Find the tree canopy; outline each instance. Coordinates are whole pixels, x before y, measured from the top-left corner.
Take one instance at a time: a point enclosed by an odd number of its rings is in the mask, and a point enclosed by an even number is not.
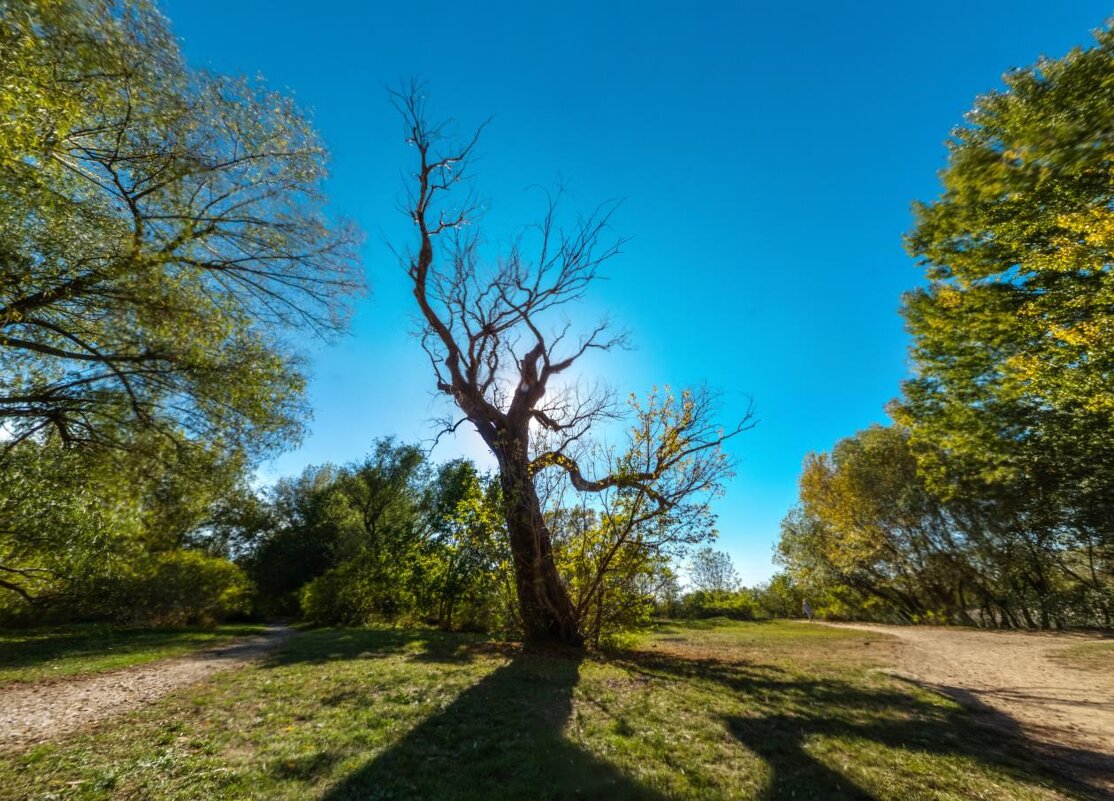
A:
[[[253,82],[189,68],[163,18],[144,0],[66,0],[48,3],[13,0],[0,17],[0,416],[10,442],[48,431],[69,443],[119,443],[131,428],[154,428],[173,438],[202,438],[234,448],[268,449],[299,436],[304,381],[289,332],[294,327],[327,334],[344,323],[344,297],[359,287],[352,229],[327,218],[318,189],[324,176],[324,152],[311,126],[290,99]]]
[[[0,614],[10,601],[39,603],[40,613],[118,617],[127,611],[169,621],[244,608],[246,580],[236,566],[190,547],[200,530],[221,525],[216,513],[246,498],[246,475],[255,459],[299,439],[305,415],[299,334],[331,335],[345,325],[347,297],[360,288],[354,228],[328,216],[320,193],[326,155],[310,123],[289,98],[255,82],[194,69],[186,64],[166,21],[147,0],[11,0],[0,9],[0,590]]]
[[[846,588],[841,608],[867,609],[865,600],[921,620],[936,615],[968,623],[976,612],[984,622],[1009,625],[1110,624],[1114,610],[1114,168],[1114,29],[1096,33],[1097,44],[1005,75],[1005,89],[982,96],[951,138],[941,197],[915,206],[916,224],[906,243],[926,271],[927,284],[906,294],[903,310],[912,339],[913,374],[890,410],[898,426],[866,430],[837,444],[832,453],[809,457],[801,482],[802,508],[786,521],[781,554],[797,578]]]
[[[935,202],[916,206],[917,224],[908,239],[909,250],[925,265],[929,284],[906,295],[905,313],[914,342],[915,377],[904,384],[904,396],[894,409],[897,419],[911,429],[914,446],[925,443],[920,462],[931,482],[942,492],[1006,492],[1033,499],[1066,515],[1062,524],[1086,530],[1114,519],[1111,436],[1114,426],[1114,189],[1114,30],[1097,32],[1097,45],[1006,75],[1006,90],[982,96],[949,143],[949,163],[943,174],[944,194]]]

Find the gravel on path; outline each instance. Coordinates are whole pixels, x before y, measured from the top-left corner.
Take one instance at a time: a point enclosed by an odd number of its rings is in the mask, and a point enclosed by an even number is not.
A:
[[[264,655],[279,645],[294,631],[288,627],[275,625],[263,634],[182,657],[154,662],[111,672],[29,685],[14,685],[0,689],[0,750],[18,748],[60,736],[158,699],[175,689],[201,681],[218,672],[239,667]]]
[[[1100,636],[1082,633],[997,631],[935,626],[901,626],[877,624],[827,624],[847,628],[890,634],[905,645],[898,649],[893,675],[931,688],[985,714],[987,723],[1019,733],[1052,765],[1103,794],[1109,791],[1114,799],[1114,664],[1108,672],[1079,669],[1052,659],[1057,652],[1082,643],[1100,641]]]

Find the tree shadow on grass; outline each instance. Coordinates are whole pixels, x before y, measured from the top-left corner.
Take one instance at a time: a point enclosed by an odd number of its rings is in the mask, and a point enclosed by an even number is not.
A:
[[[684,657],[672,654],[632,652],[616,660],[632,671],[654,679],[703,683],[742,696],[755,707],[755,714],[723,716],[727,729],[742,744],[765,760],[773,774],[760,801],[787,801],[797,799],[874,801],[878,798],[814,756],[808,747],[820,737],[880,744],[887,748],[944,757],[964,757],[1026,783],[1050,786],[1081,797],[1107,798],[1110,756],[1063,746],[1040,748],[1026,740],[1015,720],[979,704],[975,713],[891,687],[866,687],[833,677],[812,679],[769,665]],[[958,699],[971,710],[975,703]]]
[[[273,667],[295,664],[323,664],[334,661],[349,661],[363,659],[375,659],[395,655],[408,655],[416,661],[449,664],[470,662],[480,654],[511,653],[515,646],[488,641],[481,636],[428,630],[394,629],[370,629],[312,629],[304,632],[271,657],[266,664]]]
[[[417,726],[387,751],[342,780],[323,797],[328,801],[350,801],[370,799],[446,799],[451,801],[505,799],[590,799],[664,801],[664,797],[632,780],[607,763],[581,750],[562,735],[572,710],[572,691],[578,680],[581,657],[574,653],[556,652],[540,653],[520,653],[462,693],[445,709]]]

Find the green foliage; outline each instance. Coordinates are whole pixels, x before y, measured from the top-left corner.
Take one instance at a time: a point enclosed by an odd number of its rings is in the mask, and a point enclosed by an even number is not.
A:
[[[756,601],[764,616],[781,619],[801,617],[806,595],[789,574],[785,571],[780,571],[764,584],[757,587],[752,591]]]
[[[258,609],[298,614],[317,624],[361,624],[373,622],[424,622],[446,629],[485,631],[513,637],[521,635],[500,482],[478,474],[471,462],[457,460],[433,467],[415,447],[381,439],[365,461],[341,467],[309,468],[299,479],[279,481],[264,500],[260,514],[248,515],[251,528],[231,537],[244,552],[240,559],[258,586]],[[619,499],[602,511],[581,507],[553,511],[546,520],[553,537],[554,561],[574,603],[584,636],[597,643],[648,623],[658,601],[671,590],[677,603],[676,577],[653,537],[673,537],[656,515],[653,526],[643,526],[630,514],[642,508]]]
[[[334,566],[333,549],[339,536],[332,509],[332,492],[337,473],[335,466],[308,467],[297,479],[280,479],[260,502],[257,513],[235,520],[232,540],[240,542],[243,550],[240,560],[257,586],[260,609],[263,613],[292,615],[298,613],[298,593],[304,584]]]
[[[654,608],[656,587],[666,566],[661,556],[652,549],[643,547],[638,536],[627,530],[628,518],[616,509],[614,514],[601,513],[592,508],[575,507],[555,511],[548,516],[547,523],[552,536],[556,566],[572,597],[581,632],[587,640],[596,644],[620,631],[648,624]]]
[[[691,590],[678,598],[672,617],[695,619],[719,618],[737,620],[754,620],[765,615],[755,593],[739,586],[740,582],[729,554],[706,546],[693,553],[688,564],[688,577]]]
[[[510,578],[512,572],[511,557],[506,538],[501,489],[498,481],[490,477],[481,477],[470,462],[461,460],[443,465],[436,480],[430,506],[434,514],[441,510],[440,522],[428,552],[430,565],[428,573],[436,620],[442,628],[498,632],[506,635],[518,633],[517,609]]]
[[[1015,589],[1042,625],[1073,618],[1114,623],[1114,333],[1114,178],[1110,165],[1114,126],[1114,30],[1098,31],[1096,45],[1006,75],[1006,90],[981,97],[951,141],[943,194],[936,202],[917,206],[917,224],[907,244],[928,270],[929,286],[906,295],[905,313],[913,340],[917,377],[907,382],[893,415],[909,429],[918,467],[932,491],[962,507],[994,550]]]
[[[907,432],[900,428],[875,426],[838,443],[831,454],[810,455],[801,478],[801,505],[784,520],[777,554],[799,599],[808,599],[818,615],[840,618],[859,617],[920,622],[952,622],[998,626],[1103,625],[1105,601],[1092,595],[1086,572],[1071,569],[1072,561],[1084,561],[1069,541],[1025,542],[1012,521],[1000,519],[1001,506],[937,495],[923,478]]]
[[[246,471],[255,458],[297,439],[302,430],[304,376],[290,331],[299,328],[327,334],[344,324],[346,296],[358,288],[353,231],[328,219],[318,190],[325,176],[323,151],[311,126],[291,100],[254,82],[188,68],[164,19],[147,0],[11,0],[0,11],[0,433],[0,616],[9,621],[77,617],[140,618],[173,621],[215,618],[244,609],[245,582],[219,537],[231,495],[246,496]],[[203,542],[211,556],[189,552]]]
[[[202,439],[223,450],[273,448],[299,436],[304,379],[285,332],[292,325],[327,331],[342,323],[342,298],[355,288],[353,233],[326,220],[317,190],[324,177],[323,152],[313,130],[290,99],[245,80],[189,69],[163,17],[142,0],[12,0],[0,16],[0,420],[15,439],[49,431],[68,443],[116,443],[134,429],[159,429],[165,436]]]
[[[417,600],[411,591],[414,578],[402,569],[385,576],[377,563],[366,557],[349,560],[317,577],[304,586],[300,593],[301,613],[306,620],[319,624],[332,624],[361,625],[377,621],[407,620],[418,607]]]
[[[705,619],[710,618],[723,618],[742,621],[756,620],[764,616],[762,608],[754,594],[750,590],[743,589],[734,591],[720,590],[698,590],[684,595],[681,605],[681,616],[687,618]]]
[[[7,480],[0,495],[0,590],[0,621],[26,623],[49,620],[104,619],[128,622],[209,622],[244,610],[249,590],[241,570],[221,557],[183,550],[209,521],[211,508],[227,494],[242,492],[243,464],[192,444],[175,446],[159,437],[136,435],[129,450],[78,451],[55,440],[42,442],[27,440],[7,452],[0,465]]]
[[[428,621],[444,628],[502,630],[514,626],[506,611],[509,564],[498,483],[479,475],[470,462],[459,460],[432,467],[418,448],[387,439],[377,442],[371,455],[361,462],[341,467],[308,468],[298,479],[279,481],[237,537],[244,552],[240,558],[258,587],[260,609],[302,615],[316,623],[365,623],[373,621]]]
[[[176,550],[131,560],[120,571],[91,578],[87,583],[74,588],[78,611],[74,616],[102,618],[126,623],[167,626],[208,625],[238,615],[245,615],[250,611],[252,586],[242,569],[226,560],[194,551]]]

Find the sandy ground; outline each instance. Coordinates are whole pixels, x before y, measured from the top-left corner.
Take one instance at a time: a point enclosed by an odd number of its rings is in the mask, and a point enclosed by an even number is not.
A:
[[[839,626],[889,634],[901,640],[893,673],[941,692],[983,713],[989,724],[1014,730],[1030,741],[1047,760],[1094,789],[1114,794],[1114,664],[1108,672],[1080,669],[1055,661],[1049,657],[1064,648],[1099,639],[1093,635],[991,631],[937,627],[839,624]]]
[[[143,704],[152,702],[177,688],[198,682],[217,672],[241,666],[272,650],[293,631],[287,627],[273,625],[267,633],[183,657],[160,661],[112,672],[31,685],[16,685],[0,690],[0,749],[17,748],[65,734]]]

